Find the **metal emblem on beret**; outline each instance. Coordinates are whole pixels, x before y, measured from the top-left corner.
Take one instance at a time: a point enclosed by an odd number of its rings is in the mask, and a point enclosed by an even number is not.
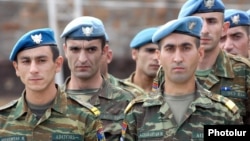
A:
[[[42,40],[42,37],[41,32],[38,36],[37,34],[35,35],[31,35],[31,37],[34,43],[35,42],[36,44],[40,44]]]
[[[87,35],[85,36],[90,36],[93,32],[93,27],[82,27],[82,30],[83,34]]]
[[[211,9],[214,5],[214,0],[204,0],[205,7],[208,7],[206,8]]]
[[[231,17],[232,23],[237,24],[240,22],[240,15],[238,14],[239,15],[235,15]]]
[[[188,26],[189,31],[190,30],[193,30],[196,24],[196,22],[190,22]]]

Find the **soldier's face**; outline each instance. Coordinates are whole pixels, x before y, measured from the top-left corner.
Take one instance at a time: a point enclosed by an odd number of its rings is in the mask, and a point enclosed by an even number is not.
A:
[[[63,59],[60,55],[54,62],[52,52],[49,46],[42,46],[44,47],[40,47],[24,50],[18,53],[17,58],[17,62],[14,61],[13,64],[16,71],[17,76],[19,76],[21,80],[25,85],[26,90],[33,91],[41,91],[46,90],[49,86],[54,85],[54,80],[55,74],[61,70],[62,62],[63,64]]]
[[[196,43],[196,38],[191,36],[185,35],[183,34],[173,33],[171,34],[160,41],[161,48],[160,53],[160,64],[162,65],[163,69],[165,72],[165,79],[166,83],[172,83],[177,84],[184,83],[184,84],[194,80],[195,75],[195,71],[199,62],[202,58],[204,54],[204,52],[203,48],[197,48]]]
[[[133,49],[132,52],[132,57],[136,62],[136,72],[140,73],[145,76],[154,78],[156,75],[157,71],[159,67],[159,63],[158,58],[159,48],[157,44],[150,43],[143,46],[138,49]]]
[[[202,45],[205,49],[205,51],[209,51],[213,50],[218,47],[218,46],[222,33],[226,32],[226,31],[228,27],[228,23],[224,23],[224,20],[223,13],[219,12],[212,12],[208,13],[200,13],[194,14],[194,16],[198,16],[202,18],[203,20],[203,26],[201,32],[201,47]]]
[[[65,55],[66,56],[71,73],[71,77],[75,77],[79,79],[88,79],[92,78],[96,75],[99,75],[100,71],[100,64],[102,57],[103,51],[101,45],[101,40],[97,39],[91,40],[90,41],[86,40],[76,40],[68,39],[64,45],[64,49]]]
[[[249,37],[246,31],[246,28],[245,28],[241,26],[236,26],[238,27],[235,27],[228,29],[227,33],[221,37],[220,42],[220,47],[227,52],[236,55],[240,55],[244,57],[248,58],[248,50],[250,46],[249,45],[250,42]]]

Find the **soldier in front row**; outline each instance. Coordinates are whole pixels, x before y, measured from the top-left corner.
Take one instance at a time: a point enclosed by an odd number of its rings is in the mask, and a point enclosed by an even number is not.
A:
[[[65,41],[63,45],[65,55],[67,59],[70,72],[70,76],[66,79],[64,85],[60,88],[70,96],[74,97],[78,100],[88,102],[98,108],[101,112],[100,117],[104,127],[104,134],[107,140],[119,140],[120,136],[121,124],[124,118],[124,111],[128,103],[134,98],[131,93],[113,85],[102,75],[100,70],[101,64],[101,60],[103,57],[103,55],[107,53],[108,49],[106,45],[106,40],[105,36],[106,32],[103,24],[101,20],[97,18],[89,16],[83,16],[76,18],[67,24],[61,36]]]
[[[238,108],[234,102],[223,96],[212,93],[201,86],[199,84],[196,80],[195,71],[199,62],[204,55],[204,48],[200,46],[200,33],[202,26],[202,20],[200,17],[191,16],[171,21],[160,27],[154,34],[151,41],[158,43],[160,50],[159,59],[165,74],[163,83],[160,86],[154,93],[146,97],[138,97],[131,102],[126,109],[125,114],[125,119],[122,126],[122,138],[129,141],[142,140],[158,140],[171,141],[175,140],[182,141],[197,139],[203,140],[204,133],[204,125],[244,124],[240,116]]]
[[[69,97],[64,93],[61,92],[58,85],[54,81],[56,73],[60,71],[63,63],[63,57],[59,55],[59,50],[55,41],[53,30],[49,28],[42,28],[33,30],[23,35],[17,42],[13,48],[10,55],[10,59],[13,63],[17,75],[25,85],[25,88],[20,98],[4,106],[0,107],[0,140],[25,141],[25,140],[30,141],[36,140],[37,141],[47,141],[52,140],[56,141],[61,140],[73,141],[80,140],[94,141],[99,140],[105,141],[105,137],[103,135],[103,127],[98,117],[100,113],[95,107],[89,104],[75,100]]]

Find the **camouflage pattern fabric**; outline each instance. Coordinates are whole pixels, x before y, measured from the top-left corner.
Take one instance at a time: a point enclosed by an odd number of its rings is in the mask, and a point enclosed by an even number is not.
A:
[[[137,97],[142,95],[146,95],[149,94],[140,87],[132,82],[133,78],[135,74],[135,72],[133,72],[128,78],[120,80],[119,82],[119,86],[131,92],[134,96],[135,97]]]
[[[132,78],[126,79],[121,79],[117,78],[110,74],[108,74],[108,76],[107,81],[113,85],[117,86],[131,93],[135,97],[142,95],[143,95],[147,94],[147,92],[146,92],[141,88],[133,83],[131,81]]]
[[[215,64],[213,67],[211,72],[208,77],[201,77],[197,76],[197,78],[201,85],[205,88],[209,90],[214,93],[220,94],[234,101],[239,108],[240,109],[240,113],[243,118],[244,124],[250,124],[250,61],[247,59],[239,56],[235,56],[224,52],[225,51],[221,51],[218,56]],[[157,89],[157,88],[164,80],[164,73],[161,67],[160,66],[157,76],[154,81],[153,90]]]
[[[104,130],[104,134],[106,138],[106,140],[111,141],[119,140],[119,139],[121,135],[121,124],[124,118],[124,111],[129,102],[133,99],[133,95],[127,91],[123,90],[123,89],[118,87],[111,84],[107,81],[103,81],[102,87],[97,92],[92,94],[93,95],[88,102],[98,108],[101,113],[100,116],[101,122],[102,120]],[[70,93],[66,93],[69,95],[75,96],[79,99],[84,98],[84,92],[79,95],[72,94]],[[60,88],[64,91],[66,91],[66,86],[68,83],[70,79],[70,77],[68,77],[65,82],[64,85]]]
[[[122,133],[125,141],[154,141],[158,140],[171,141],[188,141],[197,140],[204,141],[204,136],[203,132],[204,128],[204,125],[225,125],[235,124],[236,125],[243,124],[242,119],[240,115],[236,105],[232,101],[227,98],[220,95],[213,94],[209,91],[204,89],[197,83],[196,98],[190,105],[185,115],[184,119],[180,125],[177,124],[168,104],[167,104],[160,89],[154,92],[155,94],[151,95],[151,94],[147,97],[141,97],[136,99],[131,102],[131,108],[129,105],[125,112],[125,118],[123,124],[123,128]]]
[[[85,107],[73,100],[67,97],[66,93],[61,93],[58,88],[57,96],[54,102],[52,107],[48,109],[42,117],[38,120],[36,117],[27,106],[24,98],[25,96],[25,91],[23,92],[21,97],[4,106],[0,107],[0,140],[2,141],[6,140],[7,141],[11,140],[12,141],[84,141],[82,140],[91,141],[97,141],[99,135],[99,140],[105,141],[105,137],[103,136],[101,131],[103,128],[98,116],[93,113],[91,109]]]
[[[108,76],[107,81],[112,84],[116,86],[117,84],[118,86],[119,81],[118,83],[119,79],[110,74],[108,74]]]

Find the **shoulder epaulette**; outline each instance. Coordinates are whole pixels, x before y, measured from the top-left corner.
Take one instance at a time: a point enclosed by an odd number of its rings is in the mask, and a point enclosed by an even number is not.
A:
[[[236,104],[231,100],[226,97],[223,96],[218,94],[212,94],[211,98],[214,100],[222,103],[234,113],[235,113],[239,110]]]
[[[13,100],[6,104],[0,107],[0,110],[3,110],[11,107],[17,103],[18,99],[14,100]]]
[[[132,93],[134,97],[137,97],[141,95],[145,95],[148,93],[145,91],[140,87],[130,82],[124,81],[121,80],[120,83],[121,84],[126,86],[121,88],[124,89]],[[127,86],[129,87],[131,88],[127,88]]]
[[[98,108],[97,108],[91,104],[87,102],[85,102],[81,100],[76,97],[69,95],[70,99],[71,98],[80,104],[88,109],[93,113],[94,113],[94,114],[96,117],[100,115],[101,112],[100,112]]]
[[[237,61],[238,61],[242,62],[246,64],[250,67],[250,60],[244,57],[239,56],[235,55],[234,55],[227,53],[228,56],[233,59]]]
[[[146,97],[144,96],[146,95],[143,95],[139,96],[132,100],[127,106],[124,111],[125,114],[130,110],[133,105],[137,103],[141,103],[144,102]]]

